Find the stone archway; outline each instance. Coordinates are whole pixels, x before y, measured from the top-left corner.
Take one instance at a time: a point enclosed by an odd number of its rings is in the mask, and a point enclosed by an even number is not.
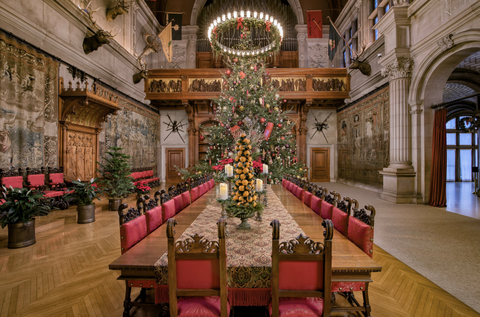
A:
[[[190,24],[192,26],[197,24],[197,19],[201,12],[207,0],[196,0],[193,6],[191,15]],[[288,0],[289,3],[292,9],[295,13],[297,18],[297,23],[300,24],[304,24],[304,20],[302,8],[299,0]]]
[[[417,188],[416,192],[421,195],[424,203],[428,203],[430,188],[431,165],[432,159],[432,139],[434,115],[434,111],[431,107],[436,104],[442,103],[443,99],[443,91],[447,82],[453,71],[459,63],[469,56],[480,51],[480,29],[470,29],[470,30],[462,32],[449,36],[453,42],[453,46],[449,49],[444,50],[440,47],[437,47],[427,55],[429,57],[422,61],[414,71],[409,97],[412,133],[412,163],[417,174],[416,186]]]

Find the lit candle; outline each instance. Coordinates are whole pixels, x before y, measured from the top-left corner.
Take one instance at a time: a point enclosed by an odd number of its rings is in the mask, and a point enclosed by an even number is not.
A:
[[[220,183],[220,191],[219,198],[220,200],[224,200],[228,199],[228,187],[226,183]]]
[[[229,164],[225,165],[225,172],[228,176],[228,172],[229,168],[228,169]]]
[[[233,165],[232,167],[229,163],[227,166],[228,167],[226,171],[227,177],[233,177]]]
[[[259,192],[263,191],[263,181],[260,179],[256,179],[256,191]]]
[[[268,165],[267,164],[263,164],[263,173],[268,174]]]

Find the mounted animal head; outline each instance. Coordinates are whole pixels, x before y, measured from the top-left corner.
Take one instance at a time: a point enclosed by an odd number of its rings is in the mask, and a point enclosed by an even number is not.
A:
[[[146,45],[143,50],[143,51],[138,58],[140,60],[152,53],[158,53],[159,47],[160,49],[160,44],[159,42],[155,40],[158,39],[158,36],[154,36],[155,35],[151,34],[144,34],[145,41]],[[153,38],[150,42],[148,39],[153,36]]]
[[[359,69],[361,73],[367,76],[370,76],[371,72],[371,67],[367,61],[366,63],[366,59],[362,61],[359,60],[359,56],[365,51],[366,47],[366,42],[364,42],[361,47],[360,51],[356,51],[355,57],[349,62],[351,63],[349,67],[351,69]]]
[[[89,8],[92,2],[90,1],[84,10],[95,27],[97,27],[99,30],[95,32],[95,34],[89,37],[85,37],[83,43],[83,49],[86,55],[96,50],[100,47],[105,44],[109,44],[111,39],[117,35],[119,31],[113,35],[109,32],[102,29],[96,24],[96,20],[93,20],[93,14],[100,9],[92,10]],[[112,33],[113,31],[115,29],[112,29]]]
[[[133,83],[136,84],[140,82],[143,79],[147,80],[148,76],[147,63],[142,62],[142,60],[141,59],[137,59],[138,62],[140,66],[140,71],[134,74],[133,77]]]
[[[111,8],[107,9],[106,14],[106,19],[107,21],[111,21],[115,19],[119,15],[128,14],[128,10],[130,6],[125,4],[125,1],[121,1],[123,2],[121,3],[118,1],[116,6],[115,6]]]
[[[366,60],[362,61],[359,61],[358,56],[357,59],[351,60],[351,63],[349,67],[351,69],[359,69],[361,73],[367,76],[370,76],[371,72],[371,67]]]

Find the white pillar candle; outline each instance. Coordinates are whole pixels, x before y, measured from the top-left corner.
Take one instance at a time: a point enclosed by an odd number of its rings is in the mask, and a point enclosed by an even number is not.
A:
[[[226,171],[227,177],[233,177],[233,166],[229,164],[227,165],[226,166]]]
[[[228,169],[229,164],[227,164],[226,166],[225,164],[224,170],[225,168],[225,172],[227,175],[228,177],[228,173],[229,167]]]
[[[228,187],[226,183],[220,183],[219,188],[220,186],[220,190],[219,199],[224,200],[228,199]]]
[[[263,191],[263,180],[259,179],[256,179],[256,191],[259,192]]]
[[[263,164],[263,173],[268,174],[268,165],[267,164]]]

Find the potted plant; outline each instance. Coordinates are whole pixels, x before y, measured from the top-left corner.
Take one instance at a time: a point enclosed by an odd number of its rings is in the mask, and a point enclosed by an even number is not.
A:
[[[19,248],[31,245],[36,242],[35,233],[35,216],[43,216],[48,214],[51,208],[47,206],[43,195],[40,191],[23,188],[8,188],[3,187],[2,196],[4,201],[0,208],[0,221],[2,228],[8,225],[8,248]]]
[[[82,224],[90,223],[95,221],[95,206],[94,199],[100,200],[100,196],[104,196],[104,191],[100,188],[98,188],[96,184],[98,180],[97,178],[93,179],[93,178],[88,182],[82,182],[80,179],[71,181],[74,185],[71,189],[71,193],[67,194],[67,198],[74,199],[77,203],[77,223]]]
[[[145,195],[149,193],[151,189],[152,188],[148,186],[145,181],[141,181],[135,185],[135,191],[137,194],[137,199],[141,198],[142,195]]]
[[[117,211],[122,202],[122,197],[131,193],[134,189],[133,180],[131,176],[131,167],[128,161],[131,157],[121,152],[122,148],[116,147],[110,147],[110,151],[107,151],[105,156],[102,158],[104,162],[97,162],[100,167],[98,170],[102,177],[102,182],[105,186],[105,190],[109,197],[109,206],[110,210]]]

